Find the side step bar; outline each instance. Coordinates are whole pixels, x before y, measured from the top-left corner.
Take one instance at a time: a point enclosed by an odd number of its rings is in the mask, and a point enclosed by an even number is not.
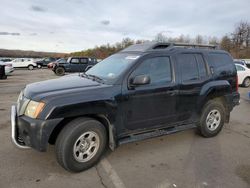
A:
[[[195,128],[198,127],[194,124],[186,124],[188,125],[183,125],[177,126],[161,129],[159,129],[152,131],[144,133],[136,134],[132,134],[121,139],[118,143],[119,145],[126,144],[132,142],[139,141],[147,139],[161,136],[171,134],[182,131]]]

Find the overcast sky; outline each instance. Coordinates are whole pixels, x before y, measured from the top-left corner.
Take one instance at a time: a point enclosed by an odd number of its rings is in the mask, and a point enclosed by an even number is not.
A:
[[[232,31],[236,23],[241,20],[250,21],[250,0],[178,0],[174,1],[160,0],[62,0],[1,0],[0,21],[0,48],[63,52],[68,52],[77,51],[108,43],[112,44],[122,40],[122,38],[129,37],[133,39],[141,39],[152,40],[156,34],[161,32],[172,37],[182,34],[192,36],[199,34],[209,36],[215,36],[219,37]]]

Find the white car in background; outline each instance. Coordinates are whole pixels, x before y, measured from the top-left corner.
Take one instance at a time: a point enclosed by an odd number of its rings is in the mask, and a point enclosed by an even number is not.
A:
[[[12,63],[14,68],[28,68],[29,70],[33,70],[36,66],[37,68],[37,65],[34,60],[35,59],[27,58],[16,58],[18,59],[14,59],[14,60],[10,62]]]
[[[12,63],[8,62],[4,62],[0,61],[0,65],[4,65],[5,67],[5,73],[6,75],[10,75],[14,70],[14,66],[13,68]]]
[[[239,64],[235,64],[237,70],[238,78],[238,84],[243,86],[244,87],[249,87],[250,85],[250,69],[245,66]]]

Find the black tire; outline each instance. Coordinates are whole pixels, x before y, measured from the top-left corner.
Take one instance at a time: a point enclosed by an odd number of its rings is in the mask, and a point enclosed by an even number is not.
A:
[[[80,172],[85,170],[95,165],[100,159],[106,147],[107,139],[107,135],[105,127],[98,121],[95,120],[90,118],[77,118],[69,123],[60,133],[56,141],[55,147],[56,157],[59,164],[65,169],[72,172]],[[74,154],[74,149],[77,142],[76,142],[80,137],[86,133],[90,133],[88,132],[92,132],[98,135],[99,142],[99,146],[95,152],[95,153],[88,161],[82,162],[77,161],[77,160]],[[90,150],[92,150],[91,147]],[[79,146],[81,145],[80,143]]]
[[[222,102],[218,99],[212,99],[207,102],[204,107],[200,118],[199,129],[202,136],[207,137],[213,137],[217,135],[221,130],[224,124],[226,111],[224,106]],[[214,116],[214,120],[213,122],[213,118],[210,118],[211,121],[206,121],[208,120],[210,116]],[[220,120],[219,122],[218,120],[219,118],[216,116],[219,116],[220,114]],[[215,116],[214,114],[215,112]]]
[[[55,70],[55,74],[59,76],[63,76],[65,73],[65,69],[62,67],[57,67]]]
[[[33,70],[34,68],[34,66],[32,65],[28,65],[28,70]]]
[[[243,87],[249,87],[250,85],[250,78],[248,77],[244,79],[243,83]]]
[[[43,66],[39,64],[38,63],[37,68],[41,69],[42,67]]]

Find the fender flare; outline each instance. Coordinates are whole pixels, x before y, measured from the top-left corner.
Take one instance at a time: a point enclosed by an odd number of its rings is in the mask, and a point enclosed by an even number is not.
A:
[[[220,80],[216,81],[213,81],[209,82],[202,87],[199,95],[199,99],[197,102],[197,107],[198,112],[201,112],[201,110],[207,101],[210,97],[214,98],[221,97],[225,97],[232,92],[232,89],[230,83],[226,80]]]

